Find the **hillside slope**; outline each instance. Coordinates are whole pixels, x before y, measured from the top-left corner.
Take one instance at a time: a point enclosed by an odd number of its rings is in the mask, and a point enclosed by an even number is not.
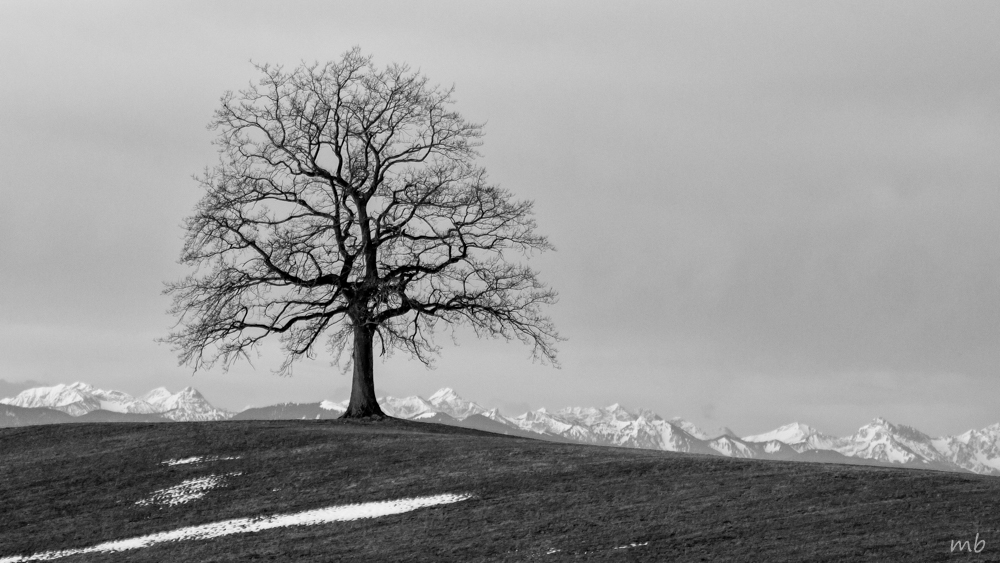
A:
[[[546,442],[486,433],[451,426],[395,420],[377,423],[333,420],[304,421],[238,421],[198,423],[50,425],[0,430],[0,498],[4,499],[0,525],[0,558],[85,546],[229,519],[292,513],[336,505],[448,494],[473,495],[463,502],[364,520],[267,530],[252,534],[167,543],[126,552],[74,556],[71,561],[242,561],[257,559],[317,561],[572,561],[577,560],[710,561],[929,561],[947,559],[951,540],[971,540],[977,532],[994,558],[1000,545],[1000,480],[992,477],[921,470],[757,460]],[[174,504],[157,501],[184,484],[202,487]]]

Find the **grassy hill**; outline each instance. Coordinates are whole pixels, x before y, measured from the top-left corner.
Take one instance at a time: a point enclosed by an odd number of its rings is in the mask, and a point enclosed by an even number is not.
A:
[[[545,442],[441,425],[394,420],[379,422],[311,421],[240,421],[162,424],[127,423],[55,425],[0,429],[0,558],[73,548],[228,519],[290,513],[336,505],[453,493],[474,495],[470,500],[373,519],[286,528],[206,540],[181,541],[115,554],[76,555],[59,561],[616,561],[881,561],[1000,560],[1000,478],[907,469],[739,459]],[[158,490],[213,474],[222,484],[197,500],[172,506],[135,504]],[[981,554],[950,553],[952,540],[973,540],[979,534]],[[165,462],[194,456],[234,457],[168,466]]]

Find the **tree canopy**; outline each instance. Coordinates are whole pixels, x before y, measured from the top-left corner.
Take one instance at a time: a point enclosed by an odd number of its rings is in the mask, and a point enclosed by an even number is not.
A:
[[[531,201],[514,199],[510,192],[490,183],[485,170],[476,164],[483,126],[467,121],[453,109],[453,90],[430,84],[428,78],[400,63],[378,68],[355,47],[334,63],[302,65],[288,72],[280,66],[258,65],[260,81],[236,93],[225,93],[209,127],[218,132],[219,163],[197,178],[205,193],[185,223],[186,237],[180,263],[196,267],[195,273],[166,286],[179,327],[165,339],[177,350],[181,362],[198,369],[221,360],[226,368],[271,335],[278,334],[286,357],[279,371],[287,373],[296,359],[313,356],[318,343],[325,342],[336,357],[351,353],[354,373],[351,400],[345,417],[381,416],[373,385],[373,347],[384,353],[400,349],[427,365],[438,350],[432,335],[437,324],[472,326],[477,335],[518,339],[530,346],[534,357],[555,364],[558,334],[541,307],[555,302],[556,292],[539,281],[536,272],[515,259],[553,248],[546,238],[536,233]]]

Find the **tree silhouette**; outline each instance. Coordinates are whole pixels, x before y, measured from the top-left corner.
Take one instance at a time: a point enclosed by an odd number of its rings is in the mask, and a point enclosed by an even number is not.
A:
[[[222,360],[226,369],[271,334],[278,334],[286,355],[279,371],[286,374],[296,359],[313,356],[322,335],[337,359],[350,352],[353,366],[352,392],[345,417],[384,416],[374,395],[373,352],[377,342],[382,354],[398,348],[427,365],[438,349],[432,338],[436,323],[471,325],[477,335],[519,339],[532,347],[532,357],[555,363],[557,332],[540,307],[554,302],[557,294],[538,280],[535,272],[511,259],[552,248],[546,238],[535,233],[531,201],[515,201],[509,192],[489,183],[484,169],[475,163],[483,129],[452,110],[452,90],[430,85],[426,77],[398,63],[379,70],[356,47],[334,63],[299,66],[290,72],[274,66],[260,65],[261,81],[237,93],[225,93],[209,127],[218,132],[219,163],[197,179],[206,192],[185,224],[186,237],[180,263],[196,267],[195,273],[166,287],[180,328],[164,339],[179,353],[180,362],[198,369]]]

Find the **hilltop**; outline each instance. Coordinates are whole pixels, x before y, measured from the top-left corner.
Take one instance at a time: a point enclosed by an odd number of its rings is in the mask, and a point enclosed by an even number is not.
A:
[[[76,548],[232,519],[288,514],[347,504],[448,495],[461,501],[368,519],[278,528],[212,539],[174,541],[124,552],[76,555],[73,561],[246,561],[251,559],[365,561],[568,561],[577,560],[846,561],[850,560],[923,561],[947,558],[952,540],[971,540],[977,532],[990,554],[1000,548],[1000,480],[984,476],[908,469],[780,462],[528,440],[442,425],[396,420],[377,422],[321,421],[235,421],[162,424],[85,424],[0,429],[0,496],[5,502],[0,533],[0,561],[14,561],[13,556]]]

